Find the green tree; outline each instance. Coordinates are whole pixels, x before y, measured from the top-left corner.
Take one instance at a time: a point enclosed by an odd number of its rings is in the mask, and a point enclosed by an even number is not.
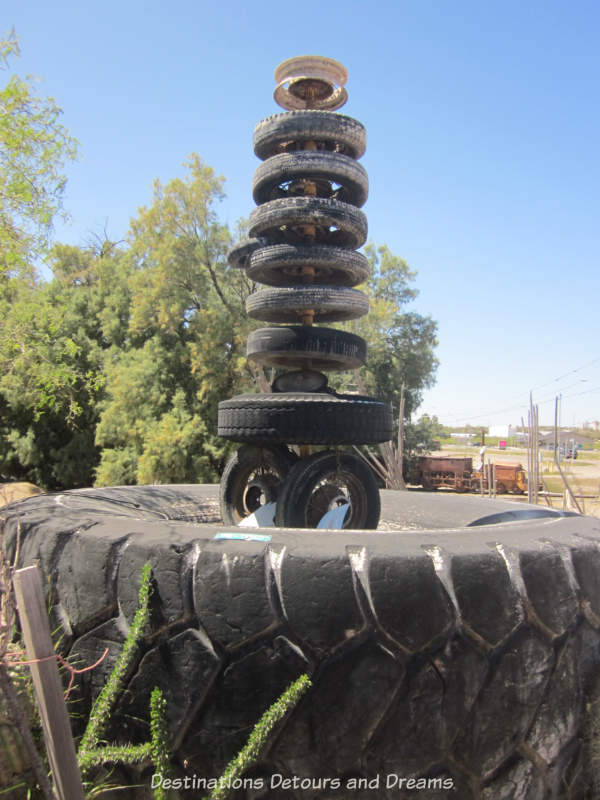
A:
[[[445,429],[439,422],[437,416],[430,417],[429,415],[425,414],[418,418],[412,425],[407,434],[405,445],[410,452],[428,452],[435,449],[434,444],[442,438]]]
[[[223,195],[223,181],[194,154],[188,161],[186,177],[155,185],[152,205],[138,210],[124,248],[104,240],[86,248],[58,245],[51,252],[52,280],[46,283],[17,280],[10,304],[5,301],[0,338],[0,455],[2,476],[28,479],[50,489],[96,484],[217,481],[233,445],[216,436],[218,401],[256,388],[259,379],[246,362],[245,347],[251,324],[245,313],[245,297],[256,288],[242,271],[231,269],[226,261],[230,232],[218,219],[217,206]],[[436,325],[431,319],[404,308],[417,294],[413,286],[415,273],[386,247],[366,247],[374,274],[366,287],[372,306],[369,316],[346,326],[368,340],[370,358],[358,377],[348,373],[331,376],[331,383],[343,390],[353,382],[363,382],[365,391],[393,402],[396,410],[401,385],[405,384],[407,418],[418,404],[422,390],[432,384],[437,362],[434,355]]]
[[[53,482],[52,471],[41,466],[45,452],[55,454],[68,474],[71,461],[63,446],[62,427],[72,424],[79,411],[77,392],[72,390],[65,423],[63,417],[57,417],[55,426],[40,424],[42,409],[51,414],[57,410],[55,391],[59,385],[67,395],[68,373],[80,345],[71,337],[54,336],[62,326],[61,311],[38,282],[35,268],[37,260],[47,255],[50,246],[53,221],[61,213],[65,185],[64,166],[76,156],[76,142],[59,120],[61,111],[53,99],[37,96],[32,78],[10,74],[0,88],[0,470],[4,476],[30,479],[50,486]],[[0,70],[8,71],[12,58],[19,55],[18,41],[13,31],[0,41]],[[74,442],[74,456],[81,444]]]
[[[61,211],[66,179],[63,171],[66,164],[76,156],[77,144],[60,121],[61,110],[52,98],[39,97],[34,90],[33,79],[29,76],[23,79],[12,73],[0,89],[0,289],[3,294],[10,290],[10,281],[18,275],[33,280],[35,260],[47,252],[51,236],[53,220]],[[0,68],[7,70],[12,57],[19,55],[18,41],[13,32],[0,41]]]
[[[163,185],[156,180],[152,206],[141,209],[131,224],[129,257],[132,265],[130,318],[127,344],[111,355],[106,367],[106,398],[103,402],[95,441],[103,449],[96,482],[102,484],[217,480],[231,446],[216,436],[217,402],[251,386],[253,378],[246,365],[245,344],[249,326],[245,312],[245,297],[252,288],[244,274],[227,266],[226,253],[230,245],[230,231],[218,221],[216,206],[223,196],[223,180],[195,154],[188,160],[186,177]]]
[[[431,317],[404,308],[419,294],[413,285],[417,273],[411,270],[405,261],[392,253],[386,245],[378,246],[370,242],[364,249],[371,266],[371,275],[368,283],[360,288],[368,294],[371,308],[367,316],[341,326],[363,337],[368,343],[367,364],[359,370],[358,376],[343,375],[338,385],[343,389],[358,381],[359,388],[391,403],[397,415],[401,388],[405,385],[405,417],[408,421],[420,404],[423,390],[434,385],[438,361],[435,355],[437,324]]]
[[[64,245],[55,247],[50,261],[54,277],[49,282],[30,285],[20,282],[6,311],[0,331],[0,471],[5,478],[27,479],[48,489],[66,488],[90,485],[100,457],[94,438],[99,411],[98,404],[103,395],[105,364],[111,352],[123,346],[127,333],[130,300],[127,266],[123,253],[106,243],[102,250],[82,249]]]

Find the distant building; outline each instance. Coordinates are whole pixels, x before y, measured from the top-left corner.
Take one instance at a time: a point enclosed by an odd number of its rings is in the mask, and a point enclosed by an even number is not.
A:
[[[580,447],[584,448],[589,447],[593,447],[594,440],[588,437],[578,434],[573,431],[562,429],[560,432],[560,441],[562,445],[574,442],[575,447]],[[539,442],[540,446],[553,450],[554,446],[554,430],[546,433],[540,433]]]
[[[587,421],[583,422],[583,429],[591,429],[597,431],[598,431],[600,426],[600,422],[597,420],[595,421]]]
[[[506,425],[493,425],[489,427],[489,431],[488,436],[501,439],[505,439],[509,437],[509,430],[510,426]]]
[[[496,425],[489,427],[489,437],[495,437],[501,439],[506,439],[518,436],[519,434],[516,426],[508,425]]]

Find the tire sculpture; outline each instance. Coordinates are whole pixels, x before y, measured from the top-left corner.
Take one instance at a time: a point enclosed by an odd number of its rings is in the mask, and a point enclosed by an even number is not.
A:
[[[253,177],[253,197],[258,207],[250,215],[249,237],[235,245],[227,257],[231,266],[246,270],[251,279],[269,286],[247,297],[246,310],[251,318],[285,326],[256,329],[248,338],[247,357],[257,364],[287,370],[276,377],[269,393],[238,396],[219,404],[218,435],[247,444],[228,463],[221,479],[221,514],[228,523],[237,523],[261,505],[278,500],[276,524],[291,527],[317,527],[318,515],[345,501],[349,506],[344,528],[377,528],[380,505],[375,479],[358,458],[332,451],[310,456],[310,445],[374,444],[392,438],[392,417],[389,405],[373,398],[338,394],[328,388],[325,372],[355,369],[366,362],[366,342],[360,337],[340,330],[315,325],[359,318],[369,312],[368,297],[355,288],[369,277],[369,261],[357,250],[367,239],[367,220],[361,209],[368,197],[368,175],[358,160],[366,150],[366,131],[359,121],[334,112],[346,102],[346,69],[331,59],[306,55],[285,62],[276,69],[275,100],[288,111],[258,122],[254,134],[254,153],[262,160]],[[281,445],[300,444],[302,459],[288,469],[274,466],[274,453],[290,452]]]
[[[323,509],[350,498],[351,525],[368,526],[382,501],[378,532],[269,531],[269,535],[240,536],[223,528],[216,488],[202,485],[109,487],[35,496],[4,507],[0,521],[3,552],[16,568],[39,565],[58,650],[81,669],[75,679],[72,722],[76,736],[113,669],[135,614],[142,565],[151,563],[153,586],[149,624],[124,676],[124,688],[108,722],[107,741],[141,743],[150,738],[149,697],[155,685],[165,692],[172,775],[176,781],[216,780],[247,741],[250,729],[293,679],[307,672],[313,683],[308,695],[283,719],[232,800],[407,800],[417,794],[424,800],[592,800],[600,790],[597,752],[600,655],[600,522],[596,519],[501,499],[385,491],[371,503],[368,479],[349,455],[331,450],[298,459],[284,444],[302,439],[311,424],[334,447],[350,428],[378,436],[389,421],[384,405],[370,398],[345,399],[327,391],[322,369],[349,369],[365,360],[365,342],[341,331],[306,324],[256,330],[247,343],[257,362],[293,368],[276,379],[272,393],[224,401],[221,416],[231,439],[245,442],[229,465],[220,500],[227,526],[281,492],[301,517],[279,524],[312,525]],[[340,243],[297,246],[281,237],[240,243],[229,256],[239,267],[297,276],[310,266],[332,285],[356,286],[365,268],[361,256]],[[323,150],[358,158],[364,150],[364,129],[327,111],[329,99],[316,91],[314,112],[293,111],[279,124],[267,119],[254,139],[264,159],[285,152],[288,140],[319,134]],[[111,769],[110,778],[120,789],[103,796],[125,800],[151,800],[154,766],[146,763]],[[0,793],[18,800],[28,795],[28,788],[2,783],[5,753],[0,746]],[[196,784],[185,797],[206,797],[206,787]],[[277,94],[291,91],[280,73]]]

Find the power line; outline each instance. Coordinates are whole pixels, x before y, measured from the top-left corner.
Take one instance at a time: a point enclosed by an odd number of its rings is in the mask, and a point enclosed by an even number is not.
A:
[[[567,397],[577,397],[585,394],[592,393],[600,392],[600,386],[599,386],[592,389],[586,390],[582,392],[574,394],[568,395],[565,396]]]
[[[467,412],[441,415],[443,419],[450,421],[467,420],[475,420],[480,419],[497,414],[528,408],[530,404],[522,402],[511,406],[476,414],[469,413]],[[530,391],[532,392],[553,384],[592,365],[600,362],[600,356],[590,361],[561,375],[554,379],[546,383],[533,387]],[[584,390],[586,391],[564,395],[565,398],[570,397],[576,397],[590,393],[593,393],[600,390],[599,388]],[[556,387],[555,391],[557,394],[576,385],[581,382],[588,379],[581,379],[565,387]],[[544,398],[536,403],[543,404],[554,401],[555,395],[550,398]]]
[[[450,415],[442,415],[442,418],[450,421],[467,420],[474,420],[479,419],[497,414],[503,413],[516,410],[521,410],[528,407],[528,403],[519,403],[521,404],[494,410],[492,410],[478,414],[472,414],[466,413]]]
[[[569,371],[546,383],[533,387],[530,391],[534,391],[541,388],[545,388],[547,386],[559,381],[568,376],[596,363],[600,362],[600,356],[581,366]]]

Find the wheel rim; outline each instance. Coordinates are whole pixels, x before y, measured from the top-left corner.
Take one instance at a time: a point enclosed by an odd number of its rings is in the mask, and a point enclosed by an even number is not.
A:
[[[368,508],[368,497],[362,482],[356,475],[344,470],[327,474],[320,479],[311,490],[305,508],[305,521],[306,527],[315,528],[326,513],[346,503],[350,506],[344,519],[343,528],[362,528],[366,523]]]
[[[271,502],[276,502],[282,478],[271,465],[265,464],[258,466],[251,466],[239,473],[232,482],[231,490],[233,513],[237,522],[254,513],[261,507]]]
[[[276,475],[269,473],[253,476],[243,492],[243,507],[246,514],[254,513],[258,508],[271,502],[276,502],[278,491],[278,487],[280,480]]]

